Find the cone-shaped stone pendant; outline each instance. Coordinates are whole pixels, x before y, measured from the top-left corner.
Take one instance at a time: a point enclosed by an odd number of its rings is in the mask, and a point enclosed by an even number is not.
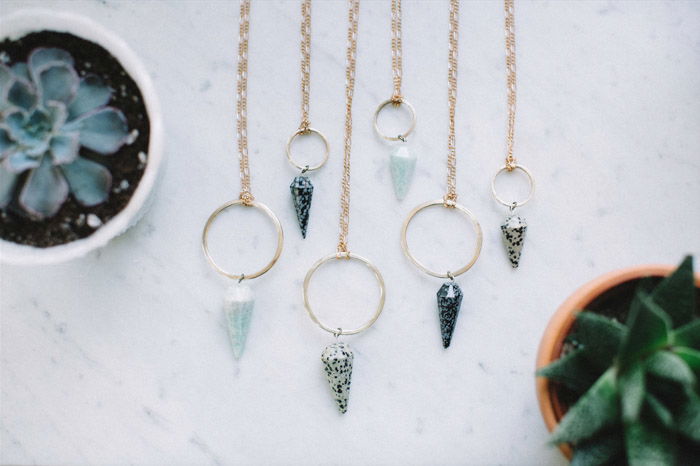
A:
[[[393,151],[390,158],[390,167],[396,198],[402,200],[407,193],[411,183],[416,163],[416,156],[407,148],[405,144],[402,144]]]
[[[290,186],[293,201],[296,212],[297,218],[303,238],[307,237],[306,236],[313,191],[313,186],[310,179],[305,176],[296,176],[293,180]]]
[[[509,260],[513,268],[518,268],[524,241],[525,234],[527,229],[527,224],[524,218],[517,215],[510,215],[501,226],[503,240]]]
[[[331,389],[338,408],[341,413],[347,412],[354,356],[352,351],[346,343],[341,342],[337,342],[327,346],[324,350],[321,356],[327,379]]]
[[[241,283],[236,283],[227,289],[224,301],[224,309],[232,348],[234,356],[237,360],[241,357],[244,351],[246,339],[250,324],[254,303],[254,298],[252,290],[248,285]]]
[[[443,346],[445,348],[449,347],[463,298],[463,294],[461,288],[454,281],[450,281],[443,284],[437,293],[437,300]]]

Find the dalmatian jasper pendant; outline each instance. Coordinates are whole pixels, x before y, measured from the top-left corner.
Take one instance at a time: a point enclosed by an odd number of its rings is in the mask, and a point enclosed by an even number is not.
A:
[[[513,268],[518,268],[520,259],[527,227],[527,223],[524,218],[514,214],[506,218],[505,222],[501,226],[503,240],[509,260]]]
[[[248,285],[241,283],[236,283],[228,288],[225,295],[223,306],[227,324],[231,345],[235,359],[238,360],[244,352],[247,335],[249,330],[254,303],[254,298],[252,290]]]
[[[457,318],[460,310],[463,297],[462,291],[457,283],[452,280],[443,284],[437,293],[437,302],[443,346],[446,350],[450,345]]]
[[[298,176],[293,179],[290,188],[298,222],[303,238],[306,237],[309,215],[314,187],[309,178],[305,176]]]
[[[354,355],[352,351],[346,343],[342,342],[337,342],[327,346],[320,357],[324,365],[325,373],[334,398],[340,413],[344,413],[347,411]]]

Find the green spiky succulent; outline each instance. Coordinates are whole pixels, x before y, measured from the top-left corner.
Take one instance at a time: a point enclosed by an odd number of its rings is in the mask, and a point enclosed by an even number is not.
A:
[[[588,311],[580,312],[567,339],[568,352],[564,356],[537,372],[557,384],[563,391],[574,395],[571,406],[553,433],[551,441],[555,444],[570,443],[574,450],[572,466],[609,464],[650,465],[700,464],[700,394],[698,390],[700,375],[700,319],[696,305],[697,290],[694,283],[692,257],[687,257],[674,273],[657,284],[651,279],[641,280],[630,306],[625,323]]]

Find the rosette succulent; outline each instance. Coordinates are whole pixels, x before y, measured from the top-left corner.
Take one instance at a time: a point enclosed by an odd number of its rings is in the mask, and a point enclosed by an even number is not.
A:
[[[30,53],[26,62],[16,63],[10,67],[0,64],[0,208],[5,208],[15,197],[18,205],[33,219],[42,220],[56,214],[70,194],[79,203],[85,206],[93,206],[104,202],[108,197],[112,181],[110,171],[103,165],[80,155],[81,146],[103,156],[113,154],[128,141],[129,133],[126,118],[120,110],[107,105],[113,92],[98,76],[91,74],[80,77],[74,67],[74,60],[67,51],[56,48],[37,48]]]

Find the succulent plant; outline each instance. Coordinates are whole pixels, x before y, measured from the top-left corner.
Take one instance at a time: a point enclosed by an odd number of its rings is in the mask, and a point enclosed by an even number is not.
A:
[[[700,321],[696,305],[697,291],[694,282],[692,258],[687,257],[675,272],[655,286],[651,279],[641,280],[631,304],[625,324],[589,311],[579,313],[568,339],[572,350],[537,373],[576,395],[577,400],[570,407],[553,433],[551,441],[555,444],[570,443],[574,450],[572,465],[597,465],[606,464],[655,465],[696,464],[700,461],[700,395],[697,388],[700,375]]]
[[[108,197],[113,177],[105,166],[79,154],[81,146],[102,155],[114,154],[128,139],[129,133],[125,116],[120,110],[107,105],[113,92],[98,76],[91,74],[80,77],[74,68],[74,60],[67,51],[56,48],[37,48],[30,53],[26,63],[20,61],[9,67],[0,63],[0,208],[4,208],[17,196],[18,204],[31,218],[41,220],[55,215],[70,194],[83,206],[93,206],[104,202]],[[16,185],[21,181],[25,184],[21,188]],[[19,176],[28,171],[26,178]]]

